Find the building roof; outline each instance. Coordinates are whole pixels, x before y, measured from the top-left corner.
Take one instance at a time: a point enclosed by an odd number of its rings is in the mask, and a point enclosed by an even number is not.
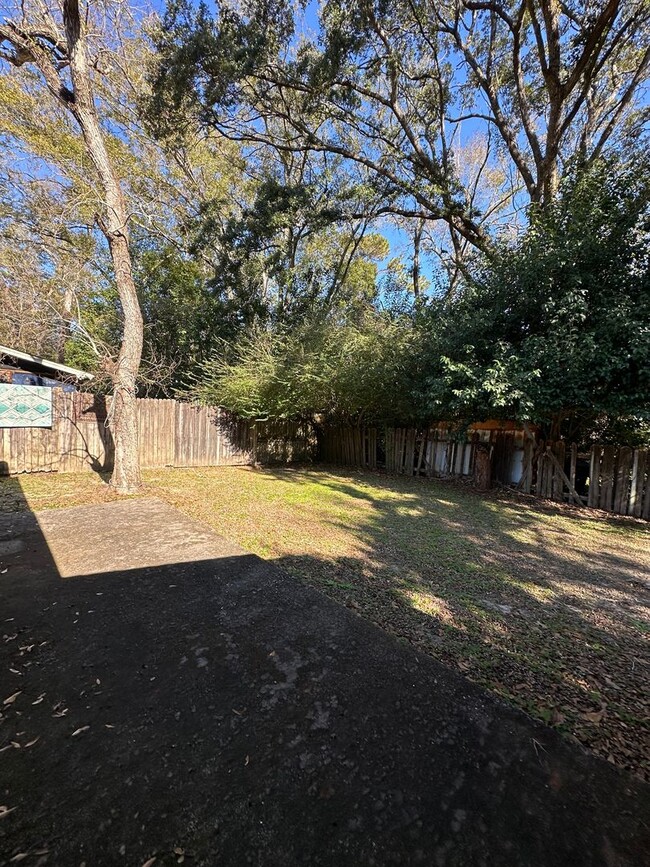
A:
[[[80,380],[93,380],[93,374],[64,365],[4,346],[0,344],[0,357],[7,356],[16,360],[26,362],[37,365],[47,370],[53,371],[73,377]]]

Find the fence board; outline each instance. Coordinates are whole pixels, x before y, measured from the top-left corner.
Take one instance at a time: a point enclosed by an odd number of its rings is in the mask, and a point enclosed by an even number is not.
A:
[[[615,488],[613,500],[613,510],[620,514],[627,514],[630,490],[630,477],[632,465],[633,455],[632,449],[628,447],[622,447],[619,451],[616,463],[616,467]]]
[[[560,470],[564,466],[565,460],[565,443],[561,441],[554,444],[551,449],[552,454],[556,457],[558,464],[553,463],[552,484],[552,499],[556,501],[563,501],[564,482]]]
[[[572,443],[570,449],[570,462],[569,479],[575,490],[576,480],[576,474],[578,454],[578,448],[576,443]]]
[[[634,452],[633,464],[631,478],[630,496],[628,508],[628,514],[637,517],[641,517],[643,506],[643,493],[645,481],[647,454],[646,449],[636,449]],[[648,484],[649,492],[646,496],[650,496],[650,484]]]
[[[609,445],[604,447],[601,468],[601,477],[600,508],[611,512],[613,508],[614,479],[616,456],[616,451],[614,446]]]
[[[139,456],[142,467],[239,465],[254,463],[257,451],[265,462],[313,459],[315,443],[310,426],[291,423],[251,423],[234,418],[226,412],[169,400],[141,398],[136,403],[139,434]],[[90,469],[97,471],[111,470],[113,461],[113,442],[110,428],[105,424],[108,411],[106,399],[85,393],[67,393],[53,389],[53,424],[51,429],[0,428],[0,473],[12,473],[48,471],[75,472]]]
[[[594,445],[591,451],[590,471],[588,497],[588,506],[591,508],[597,508],[600,502],[600,474],[602,451],[602,447]]]

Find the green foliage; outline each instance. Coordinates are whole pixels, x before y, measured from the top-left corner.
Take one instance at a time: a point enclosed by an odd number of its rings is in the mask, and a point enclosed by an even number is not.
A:
[[[606,417],[645,416],[650,412],[650,187],[647,161],[641,160],[627,167],[601,161],[586,172],[574,172],[564,185],[559,199],[548,209],[531,214],[531,224],[519,243],[484,268],[457,302],[431,316],[430,352],[439,354],[440,364],[433,362],[428,381],[431,410],[437,414],[447,409],[464,417],[510,416],[544,422],[573,436]]]
[[[409,313],[380,313],[369,311],[359,318],[345,314],[313,319],[291,330],[256,332],[237,346],[234,358],[209,362],[192,396],[207,402],[218,402],[247,417],[322,417],[332,421],[414,422],[440,420],[474,421],[494,416],[542,423],[550,434],[586,440],[595,437],[637,444],[646,440],[650,409],[650,238],[649,226],[650,176],[642,160],[626,166],[602,161],[587,171],[573,171],[553,206],[531,215],[531,225],[516,244],[502,247],[497,261],[487,262],[458,298],[433,300]]]
[[[320,320],[291,331],[255,333],[239,343],[235,357],[229,360],[216,359],[206,364],[191,394],[193,398],[209,404],[219,403],[247,418],[302,418],[333,422],[410,421],[412,406],[409,396],[412,373],[407,366],[414,333],[408,322],[394,320],[387,316],[368,312],[362,321],[354,324]]]

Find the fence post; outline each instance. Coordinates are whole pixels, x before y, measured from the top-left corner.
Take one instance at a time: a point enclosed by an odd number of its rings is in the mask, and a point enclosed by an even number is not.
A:
[[[593,445],[591,451],[588,502],[589,508],[597,508],[600,498],[600,463],[602,450],[600,446]]]

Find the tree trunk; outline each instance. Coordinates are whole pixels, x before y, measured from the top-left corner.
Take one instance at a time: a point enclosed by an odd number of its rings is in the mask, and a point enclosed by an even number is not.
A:
[[[106,207],[106,217],[97,217],[97,222],[107,240],[113,263],[117,288],[122,309],[124,330],[118,361],[113,374],[114,397],[111,418],[115,450],[115,461],[111,484],[118,493],[132,493],[141,485],[138,451],[138,439],[136,397],[136,381],[141,359],[143,339],[143,320],[133,277],[128,234],[128,218],[120,184],[111,162],[97,115],[92,92],[85,37],[82,31],[78,0],[64,0],[63,13],[74,98],[68,107],[78,122],[91,160],[96,169],[102,185]]]
[[[489,446],[483,443],[479,443],[476,449],[474,477],[474,484],[479,491],[488,491],[491,487],[491,462]]]

